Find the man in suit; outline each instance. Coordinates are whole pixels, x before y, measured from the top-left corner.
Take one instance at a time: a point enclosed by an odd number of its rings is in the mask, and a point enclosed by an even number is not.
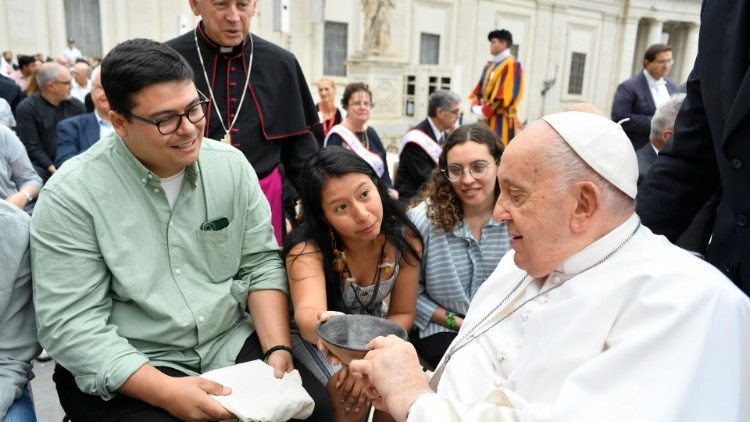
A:
[[[11,79],[5,76],[0,75],[0,97],[6,100],[9,104],[14,114],[15,114],[16,107],[20,101],[24,99],[24,95],[20,87]]]
[[[675,90],[675,84],[666,78],[673,64],[672,51],[670,46],[663,44],[654,44],[647,49],[644,55],[643,71],[618,85],[613,101],[612,110],[612,118],[615,122],[629,118],[622,126],[636,150],[649,143],[649,137],[652,117],[658,107],[667,102]]]
[[[677,119],[672,142],[668,143],[642,184],[637,199],[637,211],[644,223],[656,233],[663,234],[673,241],[681,234],[709,197],[721,187],[721,191],[712,238],[706,258],[733,280],[746,294],[750,292],[750,170],[750,73],[748,72],[750,39],[746,36],[750,18],[750,3],[737,0],[706,0],[702,8],[698,56],[687,83],[687,95]]]
[[[399,158],[399,164],[396,176],[395,187],[399,194],[399,203],[406,207],[417,193],[423,184],[431,179],[433,169],[437,164],[440,153],[442,149],[441,145],[445,142],[446,132],[455,127],[460,111],[459,105],[460,97],[456,94],[447,90],[437,90],[430,95],[428,105],[428,117],[411,129],[403,138],[398,148]]]
[[[94,112],[75,116],[61,121],[57,127],[57,133],[58,143],[55,164],[58,168],[67,160],[85,151],[96,142],[113,131],[112,127],[109,121],[109,104],[101,84],[100,70],[98,66],[92,74],[92,82],[91,97],[95,108]]]
[[[636,151],[636,155],[638,162],[639,173],[638,184],[639,186],[662,150],[672,136],[675,120],[686,94],[675,94],[664,104],[657,109],[651,121],[651,126],[649,143]]]

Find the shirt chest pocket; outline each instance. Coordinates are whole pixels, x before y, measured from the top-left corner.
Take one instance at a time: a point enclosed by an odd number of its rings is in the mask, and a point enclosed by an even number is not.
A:
[[[242,246],[242,228],[236,217],[227,227],[217,231],[201,230],[197,230],[197,237],[199,244],[199,249],[202,254],[203,269],[213,282],[222,282],[234,277],[237,273],[239,269]]]

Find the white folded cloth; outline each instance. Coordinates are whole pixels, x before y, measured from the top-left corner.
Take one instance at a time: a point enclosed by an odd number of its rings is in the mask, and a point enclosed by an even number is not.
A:
[[[300,419],[305,419],[311,415],[314,409],[314,401],[302,386],[301,378],[297,370],[288,373],[281,379],[276,378],[272,367],[259,360],[256,360],[203,373],[201,377],[219,383],[232,389],[232,393],[227,396],[210,396],[243,422],[265,422],[286,421],[291,418]]]

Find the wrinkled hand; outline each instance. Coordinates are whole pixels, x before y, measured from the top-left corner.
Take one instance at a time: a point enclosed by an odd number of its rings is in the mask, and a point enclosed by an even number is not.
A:
[[[363,359],[350,361],[349,369],[353,372],[364,375],[364,384],[369,397],[377,409],[389,412],[397,420],[405,420],[409,407],[420,396],[431,391],[418,360],[416,352],[412,345],[396,336],[392,335],[386,337],[377,337],[366,346],[371,349]]]
[[[274,376],[277,378],[283,378],[284,374],[290,372],[294,370],[292,354],[285,350],[277,350],[268,357],[268,359],[266,363],[270,366],[274,368]]]
[[[188,377],[170,377],[168,383],[163,387],[165,391],[162,402],[158,405],[180,420],[193,421],[206,421],[231,419],[236,417],[224,408],[208,395],[231,395],[231,389],[215,382],[194,376]]]
[[[344,408],[347,413],[359,414],[370,406],[368,398],[365,383],[361,374],[350,372],[347,367],[343,367],[335,376],[337,380],[336,385],[338,393],[337,399],[344,404]]]
[[[319,339],[317,343],[318,349],[327,353],[327,357],[330,363],[334,365],[338,365],[341,364],[340,360],[334,355],[330,352],[323,342]],[[344,313],[335,311],[320,311],[317,316],[318,320],[322,323],[328,321],[331,317],[339,315],[345,315]]]

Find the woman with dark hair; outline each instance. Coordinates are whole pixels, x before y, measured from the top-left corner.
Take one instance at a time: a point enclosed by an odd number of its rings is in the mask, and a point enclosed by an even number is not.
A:
[[[340,145],[353,151],[367,162],[372,167],[388,189],[389,195],[394,198],[398,198],[398,193],[393,189],[388,167],[385,149],[376,131],[371,127],[367,125],[373,105],[371,91],[366,84],[358,82],[348,84],[345,89],[341,103],[347,114],[341,123],[332,127],[324,142],[324,146]]]
[[[463,125],[452,133],[443,147],[426,200],[407,213],[419,230],[424,240],[424,245],[415,323],[419,334],[412,339],[419,354],[426,362],[435,367],[456,335],[470,302],[477,290],[495,268],[502,257],[511,247],[506,223],[495,221],[491,216],[500,191],[496,173],[503,149],[499,137],[483,124]]]
[[[366,415],[366,395],[359,378],[348,373],[347,369],[329,362],[324,351],[318,350],[317,325],[336,313],[367,314],[387,318],[407,330],[411,329],[415,314],[422,242],[418,231],[394,200],[389,197],[385,185],[369,164],[354,153],[341,147],[330,147],[318,151],[306,164],[303,174],[305,182],[301,193],[303,222],[290,233],[284,248],[284,257],[288,273],[295,324],[292,343],[294,354],[327,387],[336,420],[362,420]]]
[[[316,138],[321,148],[323,147],[324,141],[331,129],[336,125],[341,123],[346,115],[346,111],[336,106],[336,87],[333,81],[329,79],[322,79],[317,82],[318,93],[320,100],[316,105],[320,121],[320,124],[312,127],[311,131]]]

